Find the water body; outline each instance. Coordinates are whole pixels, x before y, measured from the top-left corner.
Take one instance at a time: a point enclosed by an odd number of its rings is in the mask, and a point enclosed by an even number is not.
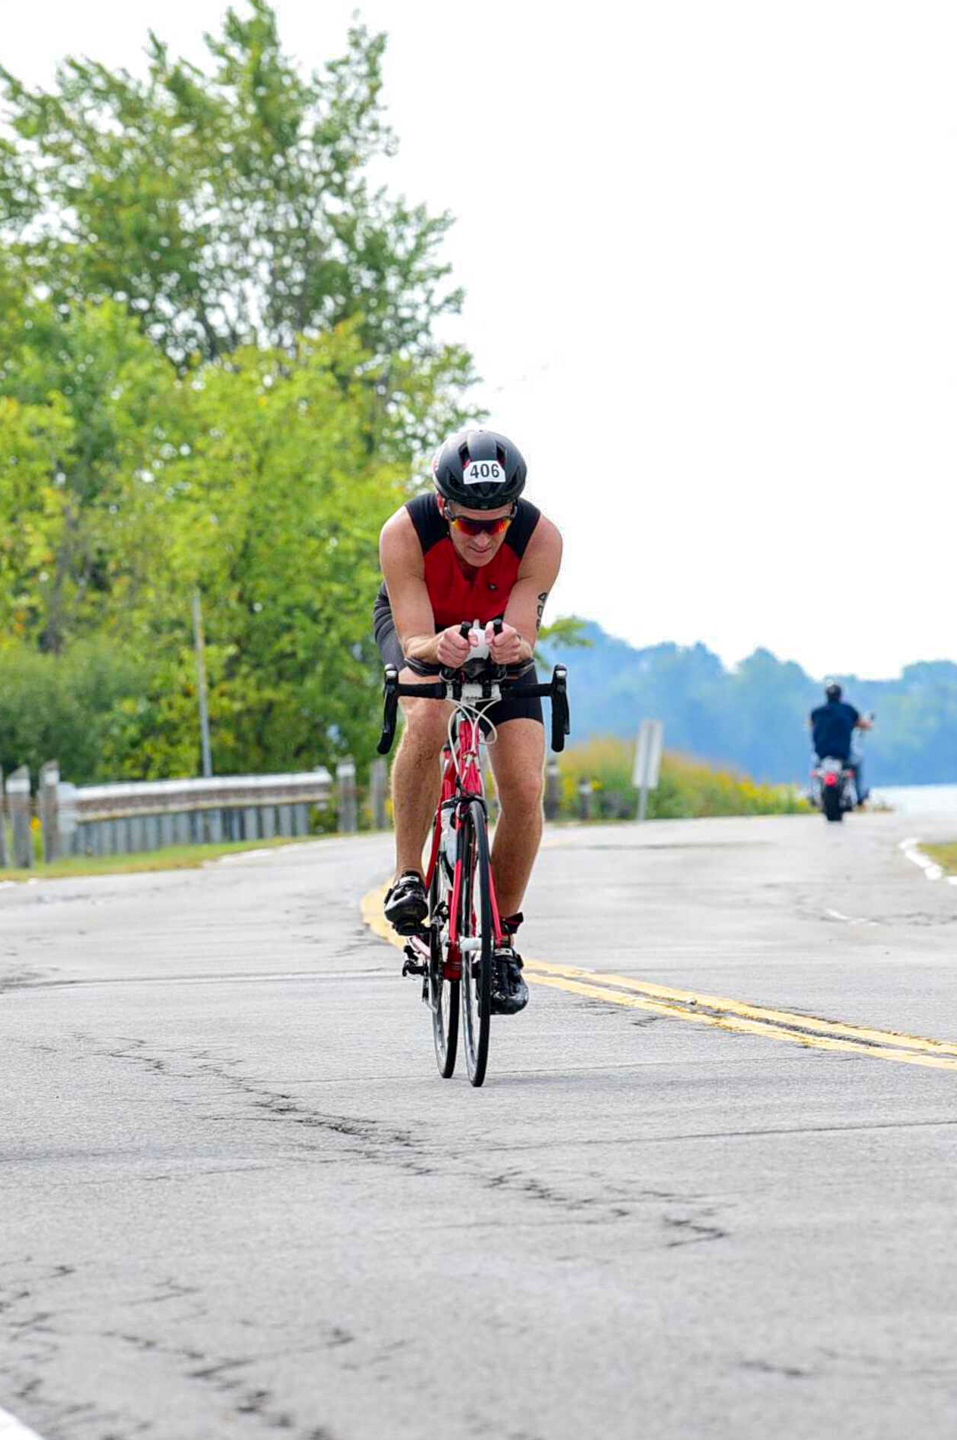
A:
[[[942,814],[952,812],[957,816],[957,784],[944,785],[927,785],[896,787],[873,787],[872,797],[875,801],[885,803],[901,814],[910,815]]]

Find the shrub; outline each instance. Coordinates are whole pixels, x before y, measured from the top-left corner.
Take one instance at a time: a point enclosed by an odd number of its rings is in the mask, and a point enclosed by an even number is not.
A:
[[[102,772],[101,761],[114,721],[114,709],[123,699],[141,692],[143,666],[123,648],[100,639],[79,642],[62,655],[44,654],[19,643],[0,649],[0,762],[6,775],[21,764],[28,764],[34,784],[41,764],[48,760],[58,760],[62,778],[81,785],[115,777]]]
[[[658,787],[648,795],[647,818],[692,818],[705,816],[797,813],[808,808],[792,786],[763,784],[730,769],[718,769],[692,757],[666,752],[663,757]],[[586,780],[592,784],[592,815],[602,819],[634,819],[638,809],[638,791],[631,781],[634,758],[634,743],[605,735],[571,747],[558,758],[561,781],[560,813],[567,818],[580,815],[579,785]]]

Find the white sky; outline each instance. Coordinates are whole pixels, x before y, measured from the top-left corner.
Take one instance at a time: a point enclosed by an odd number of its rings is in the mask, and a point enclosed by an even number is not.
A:
[[[452,332],[475,352],[491,422],[519,442],[530,461],[529,494],[565,531],[567,557],[550,613],[576,611],[637,644],[703,641],[732,663],[761,645],[812,670],[890,676],[909,660],[957,657],[955,550],[955,394],[957,390],[957,9],[950,0],[723,0],[601,0],[567,9],[523,0],[487,0],[478,8],[434,0],[368,0],[360,11],[371,27],[390,32],[385,94],[402,149],[387,171],[391,189],[458,216],[446,253],[469,296]],[[61,56],[76,52],[137,69],[147,26],[191,57],[227,7],[218,0],[44,1],[39,10],[0,0],[0,60],[23,79],[46,83]],[[277,0],[285,45],[310,69],[341,50],[353,0]]]

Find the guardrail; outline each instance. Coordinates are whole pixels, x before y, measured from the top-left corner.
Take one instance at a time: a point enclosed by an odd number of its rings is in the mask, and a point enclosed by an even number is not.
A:
[[[42,829],[42,855],[46,863],[70,855],[103,855],[141,852],[179,844],[217,843],[309,835],[313,806],[335,807],[337,829],[346,834],[359,828],[359,798],[354,761],[338,762],[335,777],[324,766],[308,772],[123,783],[78,787],[61,779],[56,761],[41,766],[35,809]],[[0,868],[10,863],[26,869],[33,865],[30,777],[27,767],[21,767],[6,779],[5,795],[0,771]],[[385,829],[387,774],[384,760],[372,765],[368,795],[372,827]],[[12,856],[8,853],[5,812],[12,825]]]

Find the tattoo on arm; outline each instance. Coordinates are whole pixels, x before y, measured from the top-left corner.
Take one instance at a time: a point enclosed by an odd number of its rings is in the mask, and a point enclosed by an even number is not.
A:
[[[537,598],[536,625],[536,632],[540,629],[545,606],[549,592],[540,592]]]

